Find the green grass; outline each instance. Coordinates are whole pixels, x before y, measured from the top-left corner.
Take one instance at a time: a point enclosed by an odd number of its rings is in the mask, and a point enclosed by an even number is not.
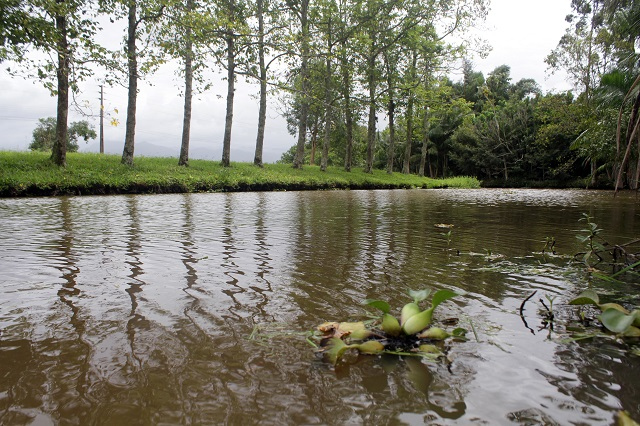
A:
[[[119,156],[82,153],[71,153],[67,155],[67,168],[61,168],[52,164],[47,153],[30,152],[0,151],[0,197],[47,195],[140,193],[292,190],[341,189],[445,188],[476,188],[481,185],[476,178],[462,177],[443,179],[434,179],[398,173],[389,174],[379,169],[368,175],[358,168],[346,173],[342,168],[331,167],[324,173],[316,166],[305,166],[302,170],[293,169],[290,165],[278,164],[267,164],[261,169],[249,163],[232,163],[231,167],[225,168],[215,161],[191,160],[189,167],[178,167],[176,158],[136,157],[134,167],[121,165]]]

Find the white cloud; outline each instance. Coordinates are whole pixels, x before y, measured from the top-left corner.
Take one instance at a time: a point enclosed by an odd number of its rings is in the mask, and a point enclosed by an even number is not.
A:
[[[547,67],[543,60],[557,45],[567,26],[565,16],[571,12],[570,0],[492,0],[492,6],[487,21],[485,30],[480,35],[487,40],[494,48],[486,59],[478,59],[474,61],[475,68],[486,75],[498,66],[505,64],[511,66],[511,76],[514,83],[523,78],[533,78],[539,83],[544,91],[571,89],[571,84],[566,81],[564,73],[551,76],[546,72]]]

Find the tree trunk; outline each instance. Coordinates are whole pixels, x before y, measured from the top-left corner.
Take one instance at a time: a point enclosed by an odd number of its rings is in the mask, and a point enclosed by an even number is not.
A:
[[[395,152],[395,103],[394,96],[393,67],[389,60],[389,56],[385,51],[385,61],[387,77],[387,84],[389,92],[388,113],[389,125],[388,123],[389,131],[389,143],[387,151],[387,173],[392,175],[393,171]]]
[[[260,90],[259,107],[258,126],[254,159],[254,165],[263,167],[263,147],[266,122],[267,100],[267,71],[265,63],[264,23],[264,0],[257,0],[259,30],[258,49],[260,76]]]
[[[410,164],[412,143],[413,133],[413,111],[414,97],[412,93],[409,93],[407,105],[407,117],[406,142],[405,147],[403,168],[402,173],[405,174],[410,174]]]
[[[328,164],[328,155],[330,142],[331,124],[331,108],[327,108],[325,112],[324,127],[324,136],[322,152],[321,167],[321,171],[326,171]]]
[[[223,167],[230,167],[230,154],[231,136],[233,117],[233,112],[235,88],[235,46],[233,34],[229,33],[228,32],[226,41],[227,43],[227,76],[228,84],[226,110],[225,123],[225,128],[223,140],[222,162],[221,163]]]
[[[186,49],[184,58],[185,64],[185,95],[184,106],[183,125],[182,140],[179,160],[178,165],[183,166],[188,166],[189,156],[190,130],[192,111],[192,91],[193,73],[192,64],[193,56],[192,29],[188,25],[185,31],[186,44],[185,47]],[[191,12],[194,8],[194,0],[187,0],[187,12]]]
[[[68,102],[69,80],[69,48],[67,38],[67,25],[66,16],[58,13],[55,18],[56,27],[59,37],[57,44],[58,66],[56,71],[58,92],[57,97],[57,111],[56,134],[56,139],[53,145],[52,154],[51,158],[56,165],[66,167],[66,157],[68,133]],[[65,0],[56,0],[56,4],[63,4]]]
[[[413,132],[413,116],[414,94],[412,89],[410,88],[408,92],[407,111],[407,133],[404,157],[404,160],[402,174],[410,174],[410,165],[412,144]],[[415,80],[417,58],[417,53],[414,49],[412,52],[412,60],[409,66],[409,75],[410,83],[412,86]]]
[[[395,103],[393,99],[393,92],[394,91],[390,90],[390,98],[388,107],[389,127],[389,144],[387,152],[387,174],[393,174],[393,169],[395,153],[395,113]]]
[[[419,172],[420,177],[425,177],[426,162],[428,149],[429,135],[429,112],[428,107],[425,110],[423,121],[423,129],[424,133],[422,146],[421,151],[421,158]]]
[[[332,95],[331,90],[331,74],[332,70],[331,63],[331,37],[329,37],[328,44],[328,54],[326,59],[325,82],[324,80],[325,90],[325,104],[324,127],[324,135],[323,142],[321,163],[320,165],[321,171],[326,171],[328,164],[328,154],[330,141],[331,127],[331,118],[333,103],[331,99]],[[329,19],[328,33],[331,34],[331,20]]]
[[[137,0],[129,0],[128,11],[128,26],[127,49],[128,75],[128,97],[127,114],[125,134],[125,142],[121,162],[126,165],[132,166],[134,159],[135,129],[136,123],[137,85],[138,84],[136,35],[137,25],[136,14],[137,16]]]
[[[309,105],[309,77],[308,73],[309,41],[309,35],[308,12],[309,0],[302,0],[300,6],[300,19],[302,35],[301,63],[300,74],[302,81],[302,95],[298,128],[298,136],[296,154],[294,160],[293,167],[298,169],[302,168],[304,160],[304,150],[306,142],[307,124]]]
[[[317,116],[312,129],[311,142],[310,164],[311,165],[315,165],[315,156],[317,145],[317,138],[319,122],[319,116],[318,118]]]
[[[637,135],[638,145],[638,156],[636,165],[635,176],[632,189],[637,191],[640,187],[640,134]]]
[[[370,53],[368,60],[368,81],[369,97],[368,101],[369,105],[369,110],[367,134],[367,144],[365,173],[372,173],[374,157],[376,130],[376,106],[375,93],[376,89],[375,70],[375,55]],[[375,48],[374,41],[372,41],[371,52],[374,52]]]
[[[341,66],[343,85],[343,91],[346,134],[345,164],[344,165],[345,171],[350,172],[353,164],[353,115],[351,105],[351,83],[348,59],[344,55],[341,59]],[[343,42],[343,50],[346,49],[346,42]]]

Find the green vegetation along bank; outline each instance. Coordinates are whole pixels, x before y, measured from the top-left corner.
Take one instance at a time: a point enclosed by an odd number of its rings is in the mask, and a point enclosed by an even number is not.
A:
[[[349,173],[337,167],[329,167],[325,173],[316,166],[308,166],[298,170],[283,164],[266,164],[263,169],[248,163],[232,163],[231,167],[223,167],[216,161],[190,160],[189,167],[179,167],[175,158],[138,157],[133,167],[122,165],[119,156],[81,153],[68,154],[66,169],[56,166],[51,162],[49,153],[0,151],[0,197],[142,193],[222,192],[231,191],[313,190],[328,189],[378,189],[423,188],[475,188],[481,185],[477,178],[465,177],[437,179],[394,173],[390,175],[380,169],[368,174],[356,169]]]

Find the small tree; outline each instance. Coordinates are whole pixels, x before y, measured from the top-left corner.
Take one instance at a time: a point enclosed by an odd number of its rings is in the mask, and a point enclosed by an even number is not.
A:
[[[28,148],[33,151],[51,151],[56,139],[56,134],[57,122],[55,117],[49,117],[47,118],[40,118],[38,124],[33,132],[33,138],[31,143]],[[79,147],[78,142],[80,137],[86,142],[97,137],[97,135],[92,125],[84,120],[78,122],[74,122],[69,125],[67,136],[66,152],[77,152]]]

